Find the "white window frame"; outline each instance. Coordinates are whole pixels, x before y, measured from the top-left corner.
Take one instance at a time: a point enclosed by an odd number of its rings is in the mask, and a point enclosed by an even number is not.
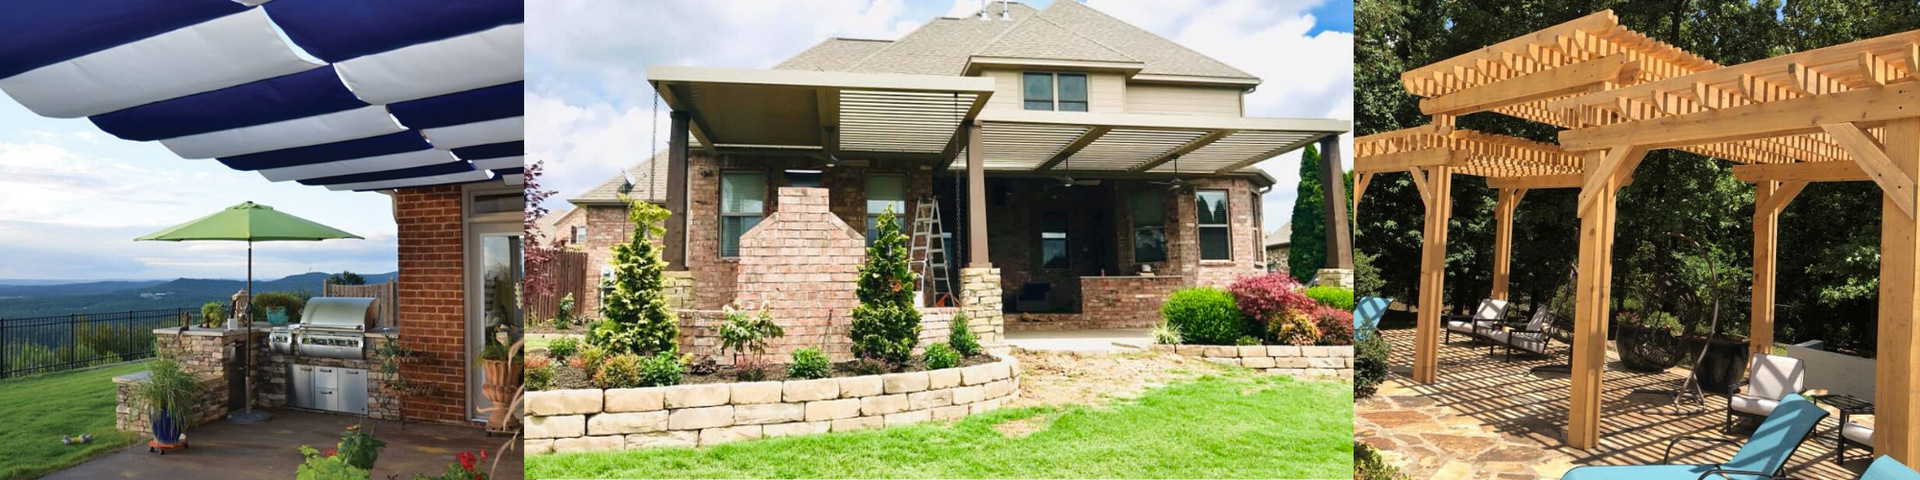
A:
[[[1195,191],[1196,235],[1195,241],[1199,249],[1202,261],[1231,261],[1233,257],[1233,243],[1231,235],[1232,222],[1231,217],[1231,192],[1225,189],[1200,189]],[[1202,207],[1201,194],[1210,192],[1218,192],[1222,197],[1225,210],[1223,214],[1224,222],[1216,224],[1205,223],[1204,219],[1199,218],[1199,212]],[[1226,236],[1226,256],[1222,258],[1209,258],[1204,247],[1204,237],[1200,234],[1208,229],[1218,229],[1224,232]]]
[[[1034,71],[1022,71],[1020,78],[1020,88],[1022,99],[1022,109],[1036,111],[1068,111],[1060,109],[1061,103],[1060,76],[1065,75],[1078,76],[1086,81],[1086,98],[1080,101],[1085,108],[1073,112],[1090,112],[1091,83],[1092,77],[1084,72]],[[1027,108],[1026,87],[1026,79],[1028,75],[1048,75],[1051,94],[1049,108],[1043,110]]]

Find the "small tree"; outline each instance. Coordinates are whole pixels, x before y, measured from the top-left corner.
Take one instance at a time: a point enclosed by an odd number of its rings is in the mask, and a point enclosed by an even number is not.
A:
[[[601,318],[588,335],[588,342],[614,353],[632,353],[644,356],[677,351],[678,324],[676,316],[668,306],[664,290],[664,273],[666,265],[651,238],[665,233],[661,224],[669,215],[662,207],[621,194],[620,199],[629,204],[629,218],[637,226],[628,242],[614,246],[612,259],[613,277],[599,310]]]
[[[773,319],[770,313],[765,310],[753,312],[728,306],[723,310],[727,321],[720,326],[722,354],[730,351],[733,355],[735,368],[741,380],[748,381],[757,381],[763,377],[763,357],[769,340],[784,337],[784,330]]]
[[[343,271],[339,273],[330,275],[326,282],[335,285],[364,285],[367,281],[360,275],[350,271]]]
[[[920,312],[912,305],[916,275],[909,268],[907,238],[901,231],[894,214],[889,207],[877,220],[878,235],[873,245],[867,248],[865,263],[860,270],[856,293],[861,303],[852,312],[853,321],[851,326],[852,352],[860,358],[885,361],[898,365],[908,361],[918,340],[921,328]]]

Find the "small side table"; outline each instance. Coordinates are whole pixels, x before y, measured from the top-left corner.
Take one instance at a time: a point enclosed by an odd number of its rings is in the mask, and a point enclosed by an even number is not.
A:
[[[1846,446],[1851,442],[1844,434],[1845,427],[1850,423],[1850,417],[1856,415],[1874,415],[1874,403],[1850,395],[1842,394],[1831,394],[1829,395],[1818,395],[1814,397],[1817,401],[1834,407],[1840,412],[1839,423],[1839,428],[1835,430],[1837,441],[1836,465],[1844,462]],[[1854,444],[1871,450],[1871,445]]]

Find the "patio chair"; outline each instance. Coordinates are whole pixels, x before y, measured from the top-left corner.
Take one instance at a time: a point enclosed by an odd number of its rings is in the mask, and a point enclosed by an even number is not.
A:
[[[1364,339],[1372,332],[1377,331],[1379,323],[1383,318],[1387,308],[1391,303],[1391,299],[1379,297],[1364,296],[1355,303],[1353,314],[1355,325],[1355,340]]]
[[[1920,473],[1889,456],[1882,456],[1874,461],[1860,476],[1858,480],[1920,480]],[[1798,477],[1776,477],[1780,480],[1798,480]]]
[[[1837,448],[1838,452],[1835,459],[1836,464],[1844,463],[1846,459],[1846,451],[1848,446],[1855,446],[1871,452],[1873,447],[1874,427],[1864,425],[1850,421],[1846,421],[1841,425]]]
[[[1766,480],[1780,475],[1786,463],[1818,424],[1830,414],[1796,393],[1786,396],[1733,457],[1727,463],[1698,465],[1668,465],[1673,448],[1679,442],[1688,440],[1727,443],[1740,443],[1736,440],[1708,437],[1679,437],[1670,441],[1661,465],[1627,466],[1595,466],[1574,468],[1562,476],[1562,480],[1695,480],[1710,478],[1736,480]]]
[[[1724,431],[1731,431],[1736,419],[1756,419],[1766,417],[1775,409],[1781,398],[1801,391],[1804,387],[1805,369],[1800,359],[1766,354],[1755,354],[1750,361],[1749,378],[1731,386],[1733,393],[1728,396],[1727,417]],[[1742,386],[1747,387],[1744,392],[1739,391]]]
[[[1498,325],[1504,321],[1509,304],[1506,300],[1488,299],[1482,301],[1471,316],[1448,315],[1445,323],[1446,337],[1445,343],[1451,343],[1451,334],[1457,332],[1467,335],[1471,338],[1482,339],[1490,338],[1490,334]]]
[[[1511,361],[1515,349],[1549,358],[1553,357],[1551,346],[1554,336],[1552,330],[1556,329],[1555,315],[1548,306],[1543,305],[1536,309],[1534,314],[1528,322],[1516,329],[1498,330],[1489,333],[1494,341],[1506,346],[1506,361]]]

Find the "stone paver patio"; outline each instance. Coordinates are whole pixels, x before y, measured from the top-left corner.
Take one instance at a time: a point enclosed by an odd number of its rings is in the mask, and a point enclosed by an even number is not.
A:
[[[303,459],[297,448],[306,444],[318,449],[333,448],[347,426],[362,422],[362,417],[289,410],[272,409],[273,420],[259,425],[233,425],[219,420],[188,431],[191,448],[160,454],[149,453],[145,443],[45,476],[43,480],[147,479],[152,480],[253,479],[291,479]],[[410,478],[415,474],[436,475],[445,471],[457,452],[485,449],[491,457],[478,465],[482,470],[492,467],[492,454],[507,438],[485,436],[481,428],[445,425],[388,423],[378,426],[375,436],[387,443],[374,467],[371,478]],[[522,450],[518,445],[500,461],[495,480],[523,479]]]
[[[1601,447],[1589,452],[1563,446],[1570,385],[1566,374],[1529,372],[1532,367],[1565,361],[1564,355],[1551,360],[1517,356],[1507,363],[1502,355],[1489,355],[1486,347],[1471,348],[1461,335],[1440,348],[1439,381],[1427,386],[1410,382],[1414,335],[1410,321],[1383,324],[1383,334],[1392,345],[1392,375],[1375,396],[1356,401],[1355,440],[1376,447],[1413,480],[1495,479],[1506,480],[1557,478],[1573,466],[1658,464],[1671,437],[1698,436],[1744,440],[1751,429],[1736,429],[1733,436],[1721,433],[1726,397],[1709,395],[1702,411],[1681,416],[1655,412],[1670,410],[1667,396],[1630,393],[1637,388],[1670,388],[1686,376],[1683,369],[1648,374],[1624,370],[1610,351],[1604,386]],[[1800,478],[1851,480],[1868,464],[1863,451],[1851,450],[1845,466],[1835,465],[1833,430],[1838,424],[1830,417],[1789,461],[1786,473]],[[1738,446],[1689,441],[1675,448],[1674,463],[1716,463],[1731,458]]]

